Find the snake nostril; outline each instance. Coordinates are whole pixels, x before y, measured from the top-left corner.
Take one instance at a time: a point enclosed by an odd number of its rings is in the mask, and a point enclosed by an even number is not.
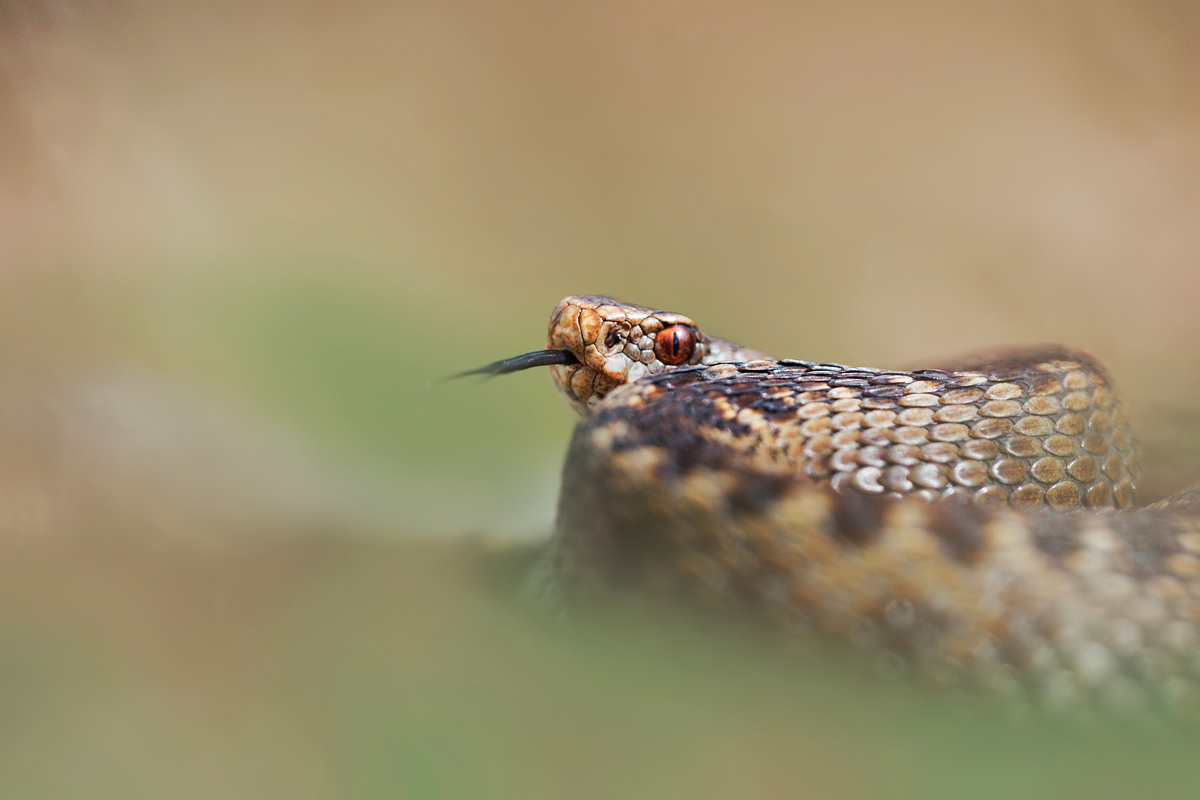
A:
[[[606,349],[611,350],[615,349],[620,343],[621,339],[620,332],[614,327],[607,335],[605,342]]]

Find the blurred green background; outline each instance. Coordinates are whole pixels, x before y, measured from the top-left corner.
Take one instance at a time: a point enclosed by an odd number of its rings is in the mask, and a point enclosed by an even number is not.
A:
[[[1195,747],[1179,736],[1137,727],[1013,720],[976,700],[881,684],[854,661],[614,620],[560,630],[510,599],[526,548],[548,536],[572,414],[536,371],[480,384],[439,378],[541,346],[550,309],[565,294],[600,293],[690,314],[705,330],[786,356],[894,367],[1004,344],[1056,341],[1090,349],[1111,366],[1145,445],[1144,500],[1160,497],[1200,477],[1200,9],[1179,1],[958,4],[425,2],[8,2],[0,4],[0,795],[7,797],[837,797],[1186,796]]]

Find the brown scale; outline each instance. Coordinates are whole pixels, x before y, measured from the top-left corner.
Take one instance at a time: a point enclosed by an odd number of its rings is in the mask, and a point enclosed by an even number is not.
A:
[[[838,492],[854,491],[896,497],[914,493],[929,499],[954,495],[985,502],[1067,510],[1078,508],[1126,508],[1134,506],[1137,465],[1127,426],[1103,373],[1092,363],[1077,359],[1044,361],[1030,365],[1028,374],[997,380],[983,373],[951,373],[941,380],[919,379],[910,373],[853,371],[854,378],[841,378],[842,370],[766,362],[738,365],[738,380],[722,376],[716,390],[693,382],[670,402],[678,409],[720,399],[726,426],[714,425],[714,435],[743,450],[764,468],[786,469],[832,486]]]
[[[554,312],[546,350],[483,368],[493,374],[546,363],[564,397],[582,415],[566,458],[556,536],[548,556],[548,588],[564,600],[617,588],[692,600],[712,609],[741,612],[787,629],[823,632],[875,653],[888,670],[900,664],[942,681],[966,676],[998,691],[1028,690],[1051,706],[1089,699],[1123,711],[1156,708],[1200,716],[1200,487],[1151,508],[1135,508],[1138,458],[1129,427],[1104,370],[1085,354],[1057,348],[1011,352],[932,369],[895,371],[765,357],[763,353],[703,334],[688,317],[592,296],[565,299]]]

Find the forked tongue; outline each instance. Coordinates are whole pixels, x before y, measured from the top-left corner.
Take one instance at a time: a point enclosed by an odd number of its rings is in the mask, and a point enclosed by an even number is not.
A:
[[[578,363],[578,359],[568,350],[543,350],[528,353],[495,362],[485,366],[451,376],[450,380],[473,375],[482,375],[489,377],[510,373],[536,367],[556,365],[566,365]]]

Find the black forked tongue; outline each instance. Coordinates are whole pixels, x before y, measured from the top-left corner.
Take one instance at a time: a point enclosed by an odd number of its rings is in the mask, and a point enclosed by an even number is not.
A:
[[[568,350],[544,350],[532,352],[495,362],[486,366],[458,374],[450,377],[454,379],[474,375],[483,375],[488,377],[515,372],[535,367],[555,365],[568,365],[578,363],[578,359]]]

